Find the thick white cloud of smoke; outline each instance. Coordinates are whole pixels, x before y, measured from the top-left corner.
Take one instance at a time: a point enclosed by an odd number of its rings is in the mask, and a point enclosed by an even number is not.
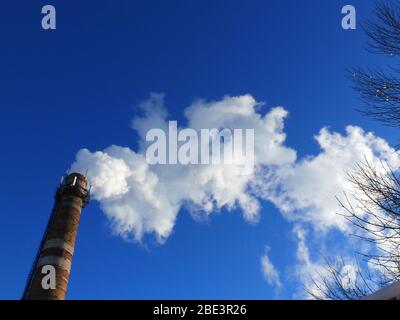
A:
[[[112,146],[102,151],[92,152],[85,149],[79,151],[70,171],[88,172],[92,187],[93,197],[101,203],[101,207],[113,224],[114,231],[124,237],[140,240],[145,233],[154,233],[160,242],[164,241],[172,231],[178,213],[181,207],[186,204],[187,208],[209,214],[224,207],[228,209],[239,207],[247,221],[257,221],[260,207],[257,198],[267,199],[273,202],[288,219],[309,222],[319,229],[335,227],[345,231],[347,227],[346,221],[337,217],[337,202],[334,196],[339,196],[344,191],[352,191],[345,174],[358,162],[365,158],[372,162],[387,161],[391,167],[400,167],[400,155],[382,139],[355,126],[347,126],[345,136],[323,128],[315,138],[322,150],[318,155],[296,160],[296,150],[285,146],[284,120],[288,113],[283,107],[274,108],[264,115],[257,111],[261,106],[252,96],[226,97],[220,101],[210,102],[199,100],[184,110],[189,127],[198,130],[204,128],[255,129],[255,158],[256,170],[253,175],[238,176],[233,165],[148,165],[145,156],[146,143],[145,138],[147,131],[153,128],[161,128],[168,132],[167,111],[164,106],[163,95],[153,94],[148,101],[142,102],[141,107],[144,111],[144,117],[137,117],[132,120],[132,127],[139,132],[141,149],[137,152],[118,146]]]
[[[128,239],[141,240],[144,234],[151,233],[162,243],[172,231],[179,210],[184,205],[192,211],[209,214],[222,208],[232,209],[237,207],[241,209],[246,220],[253,222],[257,221],[260,206],[256,197],[250,190],[250,185],[255,179],[254,175],[237,175],[238,168],[234,165],[148,165],[145,158],[146,134],[150,129],[159,128],[168,131],[167,115],[162,96],[153,94],[149,100],[140,105],[144,112],[143,117],[133,119],[132,126],[139,133],[141,149],[137,152],[129,149],[115,146],[93,153],[85,149],[79,151],[70,171],[87,172],[93,188],[92,193],[94,198],[99,201],[103,210],[112,222],[114,232]],[[282,107],[275,108],[265,115],[258,114],[257,110],[260,106],[250,95],[238,97],[225,97],[222,101],[212,102],[197,101],[185,110],[189,127],[194,129],[211,128],[245,129],[250,128],[255,130],[255,167],[279,167],[293,163],[297,157],[295,151],[284,146],[285,136],[283,132],[283,120],[288,114]]]
[[[149,129],[158,128],[168,132],[168,112],[164,105],[164,95],[152,94],[149,99],[140,104],[144,116],[132,119],[132,128],[138,132],[140,138],[138,151],[114,145],[102,151],[79,150],[70,170],[88,174],[92,187],[92,195],[100,204],[103,211],[111,222],[113,232],[128,240],[141,241],[146,234],[153,234],[162,244],[172,232],[179,211],[184,207],[194,214],[198,213],[209,215],[223,208],[230,210],[238,207],[247,221],[254,223],[258,221],[260,210],[260,199],[271,201],[289,221],[310,224],[315,230],[323,233],[333,228],[346,232],[351,228],[346,220],[337,215],[338,203],[335,197],[345,192],[352,193],[351,186],[347,180],[347,173],[357,162],[367,159],[372,163],[387,162],[391,168],[400,168],[400,154],[390,147],[386,141],[355,126],[348,126],[344,135],[323,128],[315,137],[320,149],[319,154],[298,159],[296,150],[285,145],[284,121],[288,113],[283,107],[277,107],[263,113],[262,105],[249,95],[235,97],[227,96],[218,101],[197,100],[183,111],[189,128],[197,130],[215,128],[242,129],[254,129],[254,148],[255,171],[250,175],[237,175],[239,168],[233,165],[148,165],[145,154],[148,143],[144,140]],[[279,275],[266,254],[262,261],[265,278],[276,286],[280,284]],[[306,266],[313,266],[304,254],[297,257]]]

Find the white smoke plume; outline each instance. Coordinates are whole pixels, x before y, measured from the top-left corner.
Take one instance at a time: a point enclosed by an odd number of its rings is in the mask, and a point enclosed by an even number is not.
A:
[[[240,208],[246,221],[257,223],[260,209],[259,199],[266,199],[273,202],[288,220],[311,223],[316,230],[328,230],[335,227],[345,232],[349,226],[344,219],[340,219],[336,214],[338,206],[335,196],[351,188],[346,179],[346,174],[357,162],[366,158],[372,162],[387,161],[391,167],[399,168],[400,155],[382,139],[355,126],[347,126],[345,136],[323,128],[315,138],[321,149],[318,155],[297,159],[295,150],[285,145],[284,121],[288,113],[283,107],[275,107],[265,114],[262,107],[251,95],[233,97],[227,96],[219,101],[198,100],[185,109],[188,127],[195,129],[210,128],[255,129],[255,174],[242,176],[235,174],[238,169],[233,165],[148,165],[145,156],[146,143],[145,138],[147,130],[155,128],[168,129],[168,113],[164,105],[164,95],[154,94],[140,105],[144,115],[133,119],[132,126],[138,133],[141,140],[137,151],[118,146],[112,146],[102,151],[80,150],[70,170],[85,173],[87,169],[92,188],[92,194],[112,224],[113,231],[128,240],[141,241],[144,235],[153,234],[161,244],[172,232],[179,211],[184,207],[194,213],[210,214],[223,208],[230,210]]]

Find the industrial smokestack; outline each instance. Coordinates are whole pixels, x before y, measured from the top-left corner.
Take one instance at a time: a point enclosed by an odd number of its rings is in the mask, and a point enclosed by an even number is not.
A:
[[[66,295],[77,233],[82,209],[86,206],[89,201],[89,197],[88,182],[86,177],[77,173],[72,173],[63,180],[57,189],[55,196],[55,204],[45,232],[29,276],[24,293],[23,299],[30,300],[64,300]]]

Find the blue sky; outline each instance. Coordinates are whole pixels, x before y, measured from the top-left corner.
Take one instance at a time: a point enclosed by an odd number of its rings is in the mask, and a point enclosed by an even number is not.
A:
[[[353,110],[361,105],[345,75],[345,67],[385,65],[384,58],[371,55],[365,51],[365,37],[361,29],[345,31],[341,28],[341,8],[349,1],[289,0],[247,1],[219,1],[50,1],[57,8],[57,31],[43,31],[40,26],[42,1],[14,1],[0,4],[1,73],[0,80],[0,133],[2,144],[0,196],[2,201],[0,299],[15,299],[20,297],[33,258],[51,210],[54,190],[62,174],[69,169],[79,149],[102,150],[113,144],[138,149],[138,135],[130,126],[131,119],[138,114],[137,103],[148,98],[150,92],[163,92],[170,117],[184,123],[183,110],[199,97],[209,100],[221,100],[225,95],[238,96],[250,94],[258,101],[266,101],[263,113],[276,106],[282,106],[291,113],[285,121],[286,146],[295,149],[299,159],[319,153],[319,146],[313,138],[324,125],[343,135],[346,125],[353,124],[375,133],[393,145],[398,143],[395,131],[363,117]],[[293,233],[293,223],[287,221],[272,202],[261,200],[260,222],[252,225],[244,220],[239,209],[229,211],[224,209],[202,222],[195,221],[183,206],[172,232],[163,245],[150,240],[143,244],[129,243],[111,233],[109,223],[95,200],[85,209],[81,220],[68,293],[69,299],[202,299],[255,299],[294,298],[301,284],[295,274],[297,240]],[[283,288],[275,288],[264,279],[260,263],[266,244],[270,247],[269,257],[279,271]],[[346,242],[337,231],[331,230],[323,236],[326,246],[337,252]],[[371,2],[353,0],[359,22],[371,17]],[[318,236],[308,242],[311,255],[318,254]]]

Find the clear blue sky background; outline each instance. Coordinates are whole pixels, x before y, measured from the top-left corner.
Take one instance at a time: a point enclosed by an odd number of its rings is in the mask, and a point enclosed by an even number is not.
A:
[[[136,148],[136,134],[129,126],[137,102],[148,97],[149,92],[164,92],[171,117],[182,121],[182,110],[195,98],[218,99],[227,94],[238,95],[249,93],[271,107],[281,105],[290,111],[290,118],[286,121],[287,145],[297,150],[300,157],[318,152],[318,145],[312,138],[322,127],[328,125],[335,131],[343,132],[346,124],[355,124],[376,132],[393,144],[397,144],[396,132],[361,116],[353,109],[361,105],[345,76],[345,68],[357,65],[376,66],[382,59],[364,52],[365,38],[361,29],[345,32],[341,27],[341,7],[350,3],[356,7],[359,22],[371,16],[372,1],[306,0],[299,1],[285,0],[242,1],[237,0],[165,1],[15,1],[1,1],[0,8],[0,109],[1,173],[0,196],[1,205],[0,244],[0,298],[17,299],[21,295],[27,275],[51,210],[54,190],[61,176],[69,167],[79,149],[101,150],[112,144]],[[95,201],[83,212],[72,271],[68,297],[72,299],[222,298],[255,299],[292,298],[299,285],[296,281],[285,281],[285,290],[278,292],[268,286],[261,273],[260,259],[266,243],[271,246],[270,257],[283,273],[294,263],[295,244],[290,226],[270,203],[264,203],[261,221],[256,225],[247,224],[238,212],[222,212],[205,223],[195,222],[186,211],[181,212],[173,233],[164,246],[150,244],[146,247],[128,243],[111,235],[107,221]],[[41,6],[52,3],[57,8],[57,31],[41,30]]]

